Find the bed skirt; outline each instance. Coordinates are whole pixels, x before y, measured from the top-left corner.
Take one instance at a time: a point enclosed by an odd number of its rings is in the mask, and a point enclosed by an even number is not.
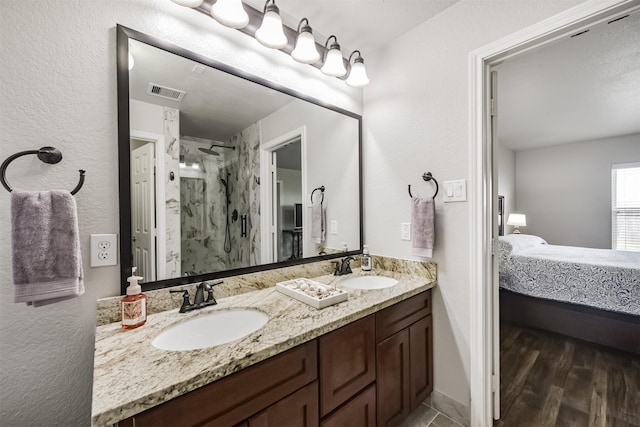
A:
[[[506,290],[500,288],[500,312],[501,320],[513,323],[534,327],[639,355],[640,355],[640,316],[613,312],[580,305],[531,297]]]

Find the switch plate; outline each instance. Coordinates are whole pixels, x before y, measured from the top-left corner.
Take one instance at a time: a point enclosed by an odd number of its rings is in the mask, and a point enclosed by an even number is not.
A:
[[[90,236],[91,260],[90,267],[113,266],[117,265],[117,254],[118,250],[117,239],[117,234],[93,234]]]
[[[338,226],[337,221],[333,220],[332,222],[331,220],[331,234],[334,235],[338,234]]]
[[[411,223],[401,223],[401,240],[410,241],[411,239]]]
[[[455,180],[451,181],[444,181],[443,184],[445,190],[444,193],[444,202],[461,202],[467,200],[466,193],[466,180]]]

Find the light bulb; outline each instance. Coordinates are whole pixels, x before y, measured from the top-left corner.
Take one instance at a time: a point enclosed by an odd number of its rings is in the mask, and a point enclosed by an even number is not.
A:
[[[261,27],[255,32],[255,38],[263,45],[270,48],[281,49],[287,45],[288,41],[284,33],[278,7],[274,4],[270,4],[266,6]]]
[[[228,27],[237,29],[246,27],[249,22],[249,17],[244,8],[241,0],[217,0],[211,9],[211,15],[221,24]]]
[[[175,3],[181,6],[183,6],[193,8],[199,7],[203,2],[203,0],[171,0]]]

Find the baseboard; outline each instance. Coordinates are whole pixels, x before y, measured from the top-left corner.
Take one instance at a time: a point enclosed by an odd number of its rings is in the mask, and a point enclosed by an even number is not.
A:
[[[425,402],[432,407],[445,415],[455,421],[466,427],[470,426],[470,407],[444,394],[434,390]]]

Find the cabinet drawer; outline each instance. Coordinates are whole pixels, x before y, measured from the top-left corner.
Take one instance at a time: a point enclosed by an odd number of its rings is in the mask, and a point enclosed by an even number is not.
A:
[[[320,376],[320,398],[321,416],[326,415],[348,400],[374,381],[376,368],[375,355],[375,323],[374,316],[369,316],[319,338]]]
[[[375,315],[376,321],[376,342],[379,342],[399,331],[406,328],[420,319],[431,313],[431,291],[429,290],[398,303],[379,312]]]
[[[249,419],[248,423],[248,427],[317,427],[319,423],[318,406],[318,385],[316,381],[296,392],[273,405],[259,414]]]
[[[374,383],[350,401],[330,415],[326,420],[322,422],[321,427],[376,427],[376,388]]]
[[[317,341],[314,340],[231,375],[134,416],[135,426],[191,426],[196,425],[219,426],[230,426],[240,423],[249,416],[258,412],[289,395],[317,378]]]

